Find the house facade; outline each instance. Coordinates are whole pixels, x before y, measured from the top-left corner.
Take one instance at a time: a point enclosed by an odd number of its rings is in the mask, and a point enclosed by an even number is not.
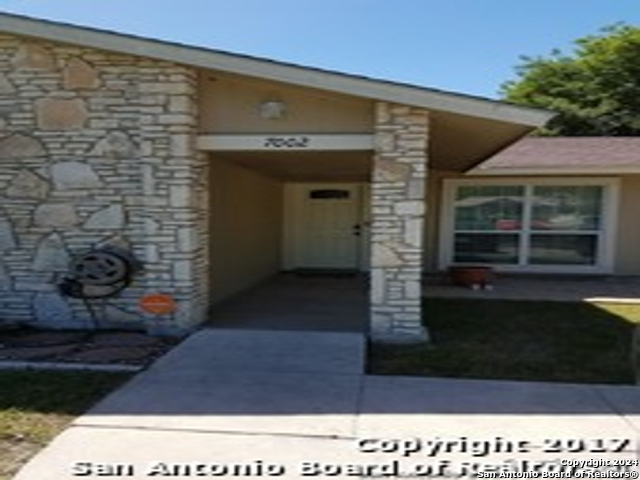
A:
[[[139,328],[158,334],[185,333],[207,320],[211,305],[280,271],[302,269],[350,269],[370,272],[370,336],[379,341],[419,341],[426,338],[421,326],[421,274],[430,254],[424,223],[433,195],[429,178],[434,171],[463,172],[540,126],[550,117],[550,113],[472,97],[80,27],[2,14],[0,29],[0,320],[58,328],[90,328],[89,312],[98,309],[102,325]],[[67,295],[59,287],[75,275],[91,284],[84,295]],[[122,259],[137,264],[116,295],[99,295],[120,279]],[[141,301],[161,293],[172,308],[141,308]]]

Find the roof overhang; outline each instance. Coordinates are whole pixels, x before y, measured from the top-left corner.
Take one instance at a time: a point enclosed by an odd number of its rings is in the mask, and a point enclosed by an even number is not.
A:
[[[640,167],[632,166],[627,167],[619,166],[614,167],[592,167],[574,168],[568,167],[564,168],[560,167],[554,168],[501,168],[473,169],[467,172],[468,176],[481,177],[490,177],[494,176],[507,177],[536,176],[580,176],[623,175],[640,175]]]
[[[533,128],[521,124],[447,112],[437,111],[432,113],[429,146],[430,169],[446,171],[466,171],[480,164],[508,146],[519,140],[530,132]]]

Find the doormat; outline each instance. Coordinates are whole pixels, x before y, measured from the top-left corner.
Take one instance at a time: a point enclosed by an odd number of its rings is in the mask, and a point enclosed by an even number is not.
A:
[[[293,271],[293,273],[299,276],[310,277],[316,277],[339,278],[351,278],[356,276],[360,273],[358,271],[345,269],[298,269]]]

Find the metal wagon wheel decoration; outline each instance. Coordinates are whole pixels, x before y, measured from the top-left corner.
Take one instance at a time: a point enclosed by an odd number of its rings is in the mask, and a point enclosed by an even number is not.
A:
[[[71,266],[71,274],[76,280],[85,285],[102,286],[114,285],[123,281],[129,277],[130,271],[130,266],[128,261],[112,252],[102,251],[93,251],[73,260]]]

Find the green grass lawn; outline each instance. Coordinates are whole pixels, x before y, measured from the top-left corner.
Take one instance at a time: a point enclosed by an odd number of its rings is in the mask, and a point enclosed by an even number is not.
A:
[[[41,371],[0,371],[0,480],[9,480],[24,462],[39,450],[77,416],[81,414],[102,397],[128,378],[131,374],[113,373]]]
[[[635,324],[640,324],[640,305],[462,299],[425,299],[425,314],[424,323],[430,331],[432,342],[426,345],[412,346],[385,346],[375,345],[370,349],[369,372],[375,374],[416,375],[423,376],[593,383],[634,384],[634,372],[632,360],[632,337]]]

